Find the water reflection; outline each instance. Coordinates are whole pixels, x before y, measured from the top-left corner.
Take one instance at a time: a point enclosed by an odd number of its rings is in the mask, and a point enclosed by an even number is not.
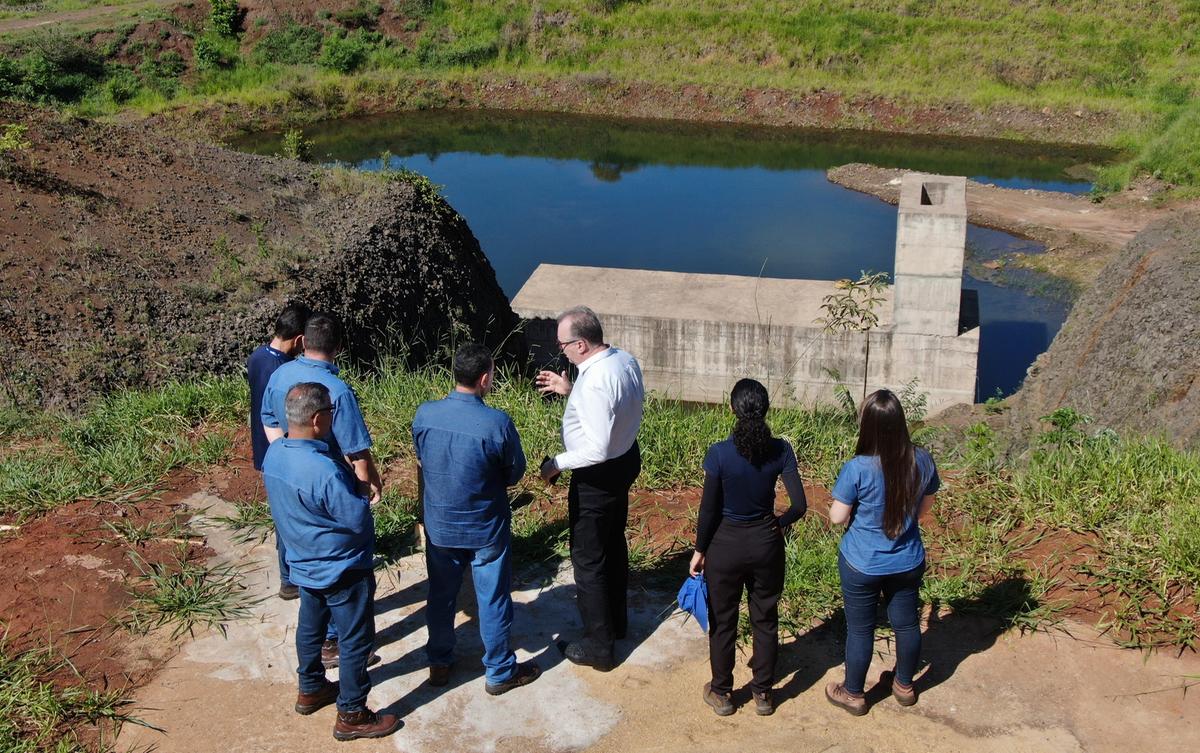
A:
[[[1066,170],[1107,157],[1095,151],[1005,142],[608,119],[558,115],[455,111],[414,113],[324,124],[305,130],[319,156],[377,171],[386,151],[393,166],[403,165],[428,175],[469,223],[496,270],[498,281],[508,295],[513,296],[540,262],[795,278],[833,279],[858,275],[861,270],[893,270],[896,216],[894,207],[827,182],[825,169],[852,161],[972,177],[1011,187],[1087,191],[1089,184],[1068,177]],[[1066,316],[1066,306],[1052,299],[979,280],[967,273],[963,286],[978,291],[981,328],[979,396],[1013,392],[1036,356],[1045,349]],[[970,227],[968,241],[973,259],[980,264],[1012,250],[1037,253],[1038,245],[1000,232]],[[278,137],[263,135],[242,143],[243,148],[263,152],[278,150]]]

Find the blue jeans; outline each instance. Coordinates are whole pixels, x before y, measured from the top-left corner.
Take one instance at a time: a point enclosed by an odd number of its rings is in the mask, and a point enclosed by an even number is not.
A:
[[[426,650],[429,664],[446,666],[452,663],[456,640],[454,629],[457,596],[466,566],[470,566],[476,595],[480,633],[484,648],[483,660],[487,684],[493,685],[509,681],[516,672],[517,663],[515,655],[508,645],[513,614],[510,565],[511,537],[507,529],[493,545],[478,549],[450,548],[438,547],[427,539],[425,550],[429,581],[427,619],[429,635]]]
[[[282,538],[276,532],[275,536],[281,585],[293,585],[290,580],[290,568],[286,560],[286,548]],[[328,625],[326,636],[326,640],[337,640],[338,636],[337,630],[335,622],[331,620]]]
[[[326,680],[325,670],[321,660],[321,648],[330,622],[336,625],[340,638],[339,678],[340,688],[337,704],[338,711],[351,712],[364,710],[371,685],[367,670],[367,661],[373,650],[375,635],[374,612],[375,577],[373,571],[357,570],[348,572],[334,585],[325,589],[300,588],[299,620],[296,632],[296,644],[298,660],[299,689],[303,693],[319,692]]]
[[[864,692],[865,680],[872,656],[878,604],[881,594],[895,636],[896,652],[896,678],[902,685],[911,685],[919,661],[921,646],[921,634],[919,620],[919,592],[925,567],[924,563],[908,571],[885,575],[868,575],[855,570],[839,552],[838,563],[847,629],[846,644],[845,690],[857,694]]]

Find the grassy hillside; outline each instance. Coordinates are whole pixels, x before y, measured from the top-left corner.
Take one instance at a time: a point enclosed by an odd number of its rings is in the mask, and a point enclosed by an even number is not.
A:
[[[413,82],[502,78],[529,81],[570,79],[610,97],[613,87],[641,83],[688,95],[692,88],[731,97],[729,108],[737,111],[739,92],[764,90],[798,94],[817,92],[859,103],[879,97],[902,112],[880,123],[877,106],[836,122],[898,130],[938,130],[937,107],[964,107],[987,115],[996,136],[1028,134],[1022,119],[1064,117],[1062,140],[1085,140],[1128,149],[1133,160],[1103,176],[1106,187],[1119,187],[1141,169],[1186,186],[1200,183],[1193,145],[1200,130],[1200,109],[1193,92],[1200,61],[1195,44],[1200,25],[1200,1],[1148,0],[1143,2],[966,0],[505,0],[497,3],[468,0],[345,0],[283,4],[246,0],[237,8],[228,0],[216,0],[216,13],[202,0],[177,7],[138,11],[141,20],[104,33],[80,32],[96,55],[66,54],[63,39],[49,44],[46,32],[9,34],[10,59],[0,62],[0,95],[69,102],[83,100],[91,112],[133,106],[153,111],[182,102],[226,101],[263,107],[352,111],[355,100],[389,98],[399,107],[441,103],[414,95]],[[1067,128],[1072,120],[1099,117],[1095,128]],[[77,74],[69,86],[55,86],[56,78]]]

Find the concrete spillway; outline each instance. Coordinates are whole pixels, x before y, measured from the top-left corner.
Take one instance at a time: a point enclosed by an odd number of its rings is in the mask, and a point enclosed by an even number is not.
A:
[[[513,310],[527,321],[527,336],[538,358],[554,355],[554,319],[561,310],[580,304],[591,306],[601,317],[607,341],[636,355],[642,366],[648,388],[687,401],[724,402],[734,381],[747,376],[765,382],[777,402],[811,404],[835,400],[836,374],[857,395],[865,373],[869,391],[883,386],[897,390],[914,380],[934,411],[959,402],[974,402],[979,338],[975,312],[961,289],[966,226],[965,178],[907,174],[901,184],[894,282],[875,311],[880,320],[871,331],[827,332],[822,322],[824,297],[836,293],[834,281],[794,280],[541,264],[513,300]],[[871,360],[866,360],[868,337]]]

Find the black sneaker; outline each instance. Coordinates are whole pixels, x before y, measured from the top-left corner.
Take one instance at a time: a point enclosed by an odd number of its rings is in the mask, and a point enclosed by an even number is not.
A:
[[[541,672],[540,667],[532,661],[519,664],[512,678],[504,682],[485,685],[485,690],[488,695],[496,696],[501,695],[515,688],[530,684],[540,676]]]
[[[605,672],[611,671],[615,665],[612,654],[611,649],[605,654],[594,653],[585,648],[580,642],[559,642],[558,646],[567,660],[575,664],[583,666],[589,666],[598,671]]]
[[[287,601],[298,599],[300,595],[299,587],[293,584],[287,583],[282,583],[278,591],[278,598]]]

